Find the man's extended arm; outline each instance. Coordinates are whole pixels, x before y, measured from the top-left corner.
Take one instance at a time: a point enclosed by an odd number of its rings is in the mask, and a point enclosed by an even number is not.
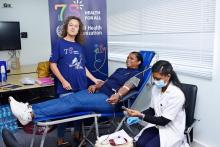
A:
[[[120,99],[124,96],[132,89],[138,86],[138,84],[140,80],[141,79],[136,78],[138,77],[134,77],[130,79],[119,89],[119,90],[108,99],[106,100],[111,104],[115,104],[120,101]],[[135,82],[134,80],[135,78]]]

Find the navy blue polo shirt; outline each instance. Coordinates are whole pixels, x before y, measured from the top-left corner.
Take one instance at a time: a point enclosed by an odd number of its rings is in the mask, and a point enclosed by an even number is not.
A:
[[[76,91],[83,90],[87,88],[87,81],[85,67],[85,58],[84,54],[85,50],[80,43],[67,41],[63,39],[59,39],[56,44],[52,50],[51,56],[49,61],[53,63],[57,63],[57,66],[59,70],[62,75],[70,84],[73,89],[74,93]],[[70,91],[65,90],[62,85],[60,81],[55,77],[55,84],[57,94],[61,94],[69,92]]]
[[[103,93],[109,96],[109,97],[113,94],[115,93],[114,90],[118,91],[120,87],[122,87],[126,81],[127,81],[132,77],[139,73],[140,71],[139,69],[122,68],[118,68],[108,79],[100,89],[99,92]],[[141,74],[139,74],[138,77],[139,78],[141,78]]]

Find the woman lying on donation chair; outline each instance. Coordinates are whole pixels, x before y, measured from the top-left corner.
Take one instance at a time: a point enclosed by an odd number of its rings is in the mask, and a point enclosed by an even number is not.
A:
[[[34,117],[35,118],[62,115],[70,113],[86,111],[103,112],[107,112],[106,113],[115,111],[120,110],[120,105],[115,105],[119,107],[114,107],[111,105],[119,102],[121,97],[127,94],[129,90],[138,86],[138,85],[131,84],[127,82],[131,77],[135,76],[140,79],[142,74],[137,74],[140,72],[139,68],[143,60],[142,56],[137,52],[131,52],[128,56],[126,62],[127,68],[118,68],[105,82],[89,86],[88,90],[84,90],[64,96],[63,97],[47,101],[40,103],[30,105],[27,103],[17,102],[13,97],[9,97],[9,101],[12,112],[16,118],[20,121],[22,125],[25,125],[32,121]],[[115,108],[118,110],[113,110]]]
[[[149,108],[142,113],[136,110],[126,109],[129,116],[135,116],[141,118],[149,124],[136,136],[137,142],[137,147],[180,147],[189,146],[184,138],[185,122],[186,117],[185,112],[184,105],[185,101],[185,97],[181,89],[181,84],[176,74],[173,69],[172,65],[167,61],[160,60],[154,64],[152,68],[154,83],[152,90],[151,104]]]

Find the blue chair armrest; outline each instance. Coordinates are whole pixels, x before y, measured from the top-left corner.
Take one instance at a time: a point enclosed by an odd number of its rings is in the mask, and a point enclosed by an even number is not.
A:
[[[123,96],[121,101],[126,101],[132,98],[136,98],[136,96],[138,93],[138,91],[137,90],[134,90],[130,91],[127,95]]]

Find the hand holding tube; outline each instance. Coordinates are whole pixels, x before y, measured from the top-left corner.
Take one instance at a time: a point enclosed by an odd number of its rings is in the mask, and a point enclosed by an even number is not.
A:
[[[139,111],[127,108],[125,111],[126,111],[128,115],[134,117],[138,117],[142,118],[143,116],[144,115],[140,112]]]

